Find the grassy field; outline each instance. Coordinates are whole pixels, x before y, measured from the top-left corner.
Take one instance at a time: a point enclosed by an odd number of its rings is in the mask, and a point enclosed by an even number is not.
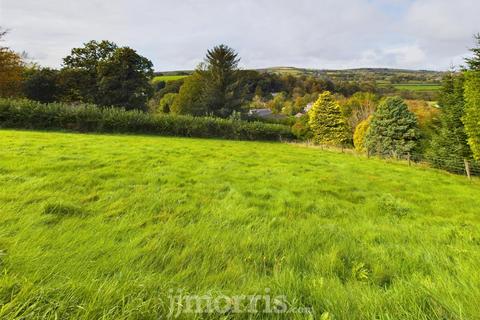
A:
[[[396,84],[392,85],[397,89],[400,90],[421,91],[436,91],[440,90],[442,86],[440,85],[423,83],[425,84],[419,83],[411,83],[413,84],[407,83],[409,84]]]
[[[157,82],[163,81],[167,82],[177,80],[182,79],[189,76],[185,75],[164,75],[162,76],[155,76],[152,81],[152,82],[156,83]]]
[[[390,84],[389,82],[385,81],[378,81],[377,84],[381,87],[389,86],[392,85],[395,89],[399,90],[416,91],[438,91],[443,87],[439,84],[429,83],[400,83]]]
[[[0,130],[0,318],[143,319],[165,318],[171,313],[170,298],[181,290],[182,294],[208,295],[212,297],[260,294],[285,297],[290,313],[277,316],[286,319],[337,319],[479,319],[480,283],[480,182],[430,169],[285,144],[173,138],[28,132]],[[276,318],[275,314],[226,314],[224,318]],[[221,318],[220,313],[200,314],[182,313],[179,318]]]

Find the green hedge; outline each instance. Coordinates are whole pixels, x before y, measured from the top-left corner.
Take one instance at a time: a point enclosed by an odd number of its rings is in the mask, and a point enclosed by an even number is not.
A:
[[[277,140],[294,138],[288,126],[208,117],[200,117],[169,115],[153,115],[139,111],[127,111],[117,108],[103,108],[93,105],[83,104],[73,105],[58,103],[44,104],[28,100],[6,99],[0,99],[0,128],[6,128],[64,130],[83,132],[126,133],[135,133],[192,137],[208,137],[245,140]]]

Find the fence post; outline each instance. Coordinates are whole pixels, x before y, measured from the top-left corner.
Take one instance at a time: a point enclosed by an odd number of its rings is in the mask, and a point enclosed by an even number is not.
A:
[[[407,155],[408,163],[408,165],[411,166],[411,155],[409,152]]]
[[[470,167],[469,161],[466,159],[464,159],[465,169],[466,174],[469,180],[471,180],[471,176]]]

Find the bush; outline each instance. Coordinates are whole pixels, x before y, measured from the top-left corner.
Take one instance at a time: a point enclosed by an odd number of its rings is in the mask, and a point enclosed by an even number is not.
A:
[[[313,138],[313,134],[308,123],[309,119],[308,115],[304,115],[299,118],[298,118],[296,122],[292,127],[292,132],[295,136],[297,139],[304,140],[308,140]]]
[[[200,117],[173,115],[153,115],[135,110],[126,111],[119,108],[100,108],[94,105],[85,104],[73,105],[58,103],[44,104],[28,100],[0,99],[0,128],[64,130],[83,132],[126,133],[137,133],[176,136],[235,139],[242,140],[276,140],[293,138],[290,128],[282,125],[256,122],[250,122],[210,117]]]
[[[370,115],[370,117],[363,121],[359,123],[355,130],[353,138],[354,144],[356,151],[361,152],[366,152],[367,150],[366,146],[365,145],[365,138],[370,125],[370,122],[372,117]]]

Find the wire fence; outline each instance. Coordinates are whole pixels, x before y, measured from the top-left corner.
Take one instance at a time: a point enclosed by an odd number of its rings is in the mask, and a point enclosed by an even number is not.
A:
[[[455,174],[464,175],[468,177],[475,176],[480,177],[480,162],[477,161],[471,158],[464,158],[456,156],[445,156],[447,157],[429,156],[427,157],[422,154],[417,154],[408,154],[402,155],[401,159],[404,160],[409,161],[412,163],[421,163],[426,164],[432,167],[444,170]]]
[[[308,141],[299,144],[307,147],[333,151],[337,152],[348,153],[367,157],[388,159],[390,160],[403,162],[411,166],[425,166],[440,169],[452,173],[469,177],[480,177],[480,162],[470,158],[464,158],[452,155],[445,157],[436,157],[430,156],[426,157],[424,154],[412,152],[413,153],[408,153],[392,155],[383,155],[371,154],[359,152],[354,149],[350,148],[335,147],[328,145],[323,145],[315,144],[310,141]]]

